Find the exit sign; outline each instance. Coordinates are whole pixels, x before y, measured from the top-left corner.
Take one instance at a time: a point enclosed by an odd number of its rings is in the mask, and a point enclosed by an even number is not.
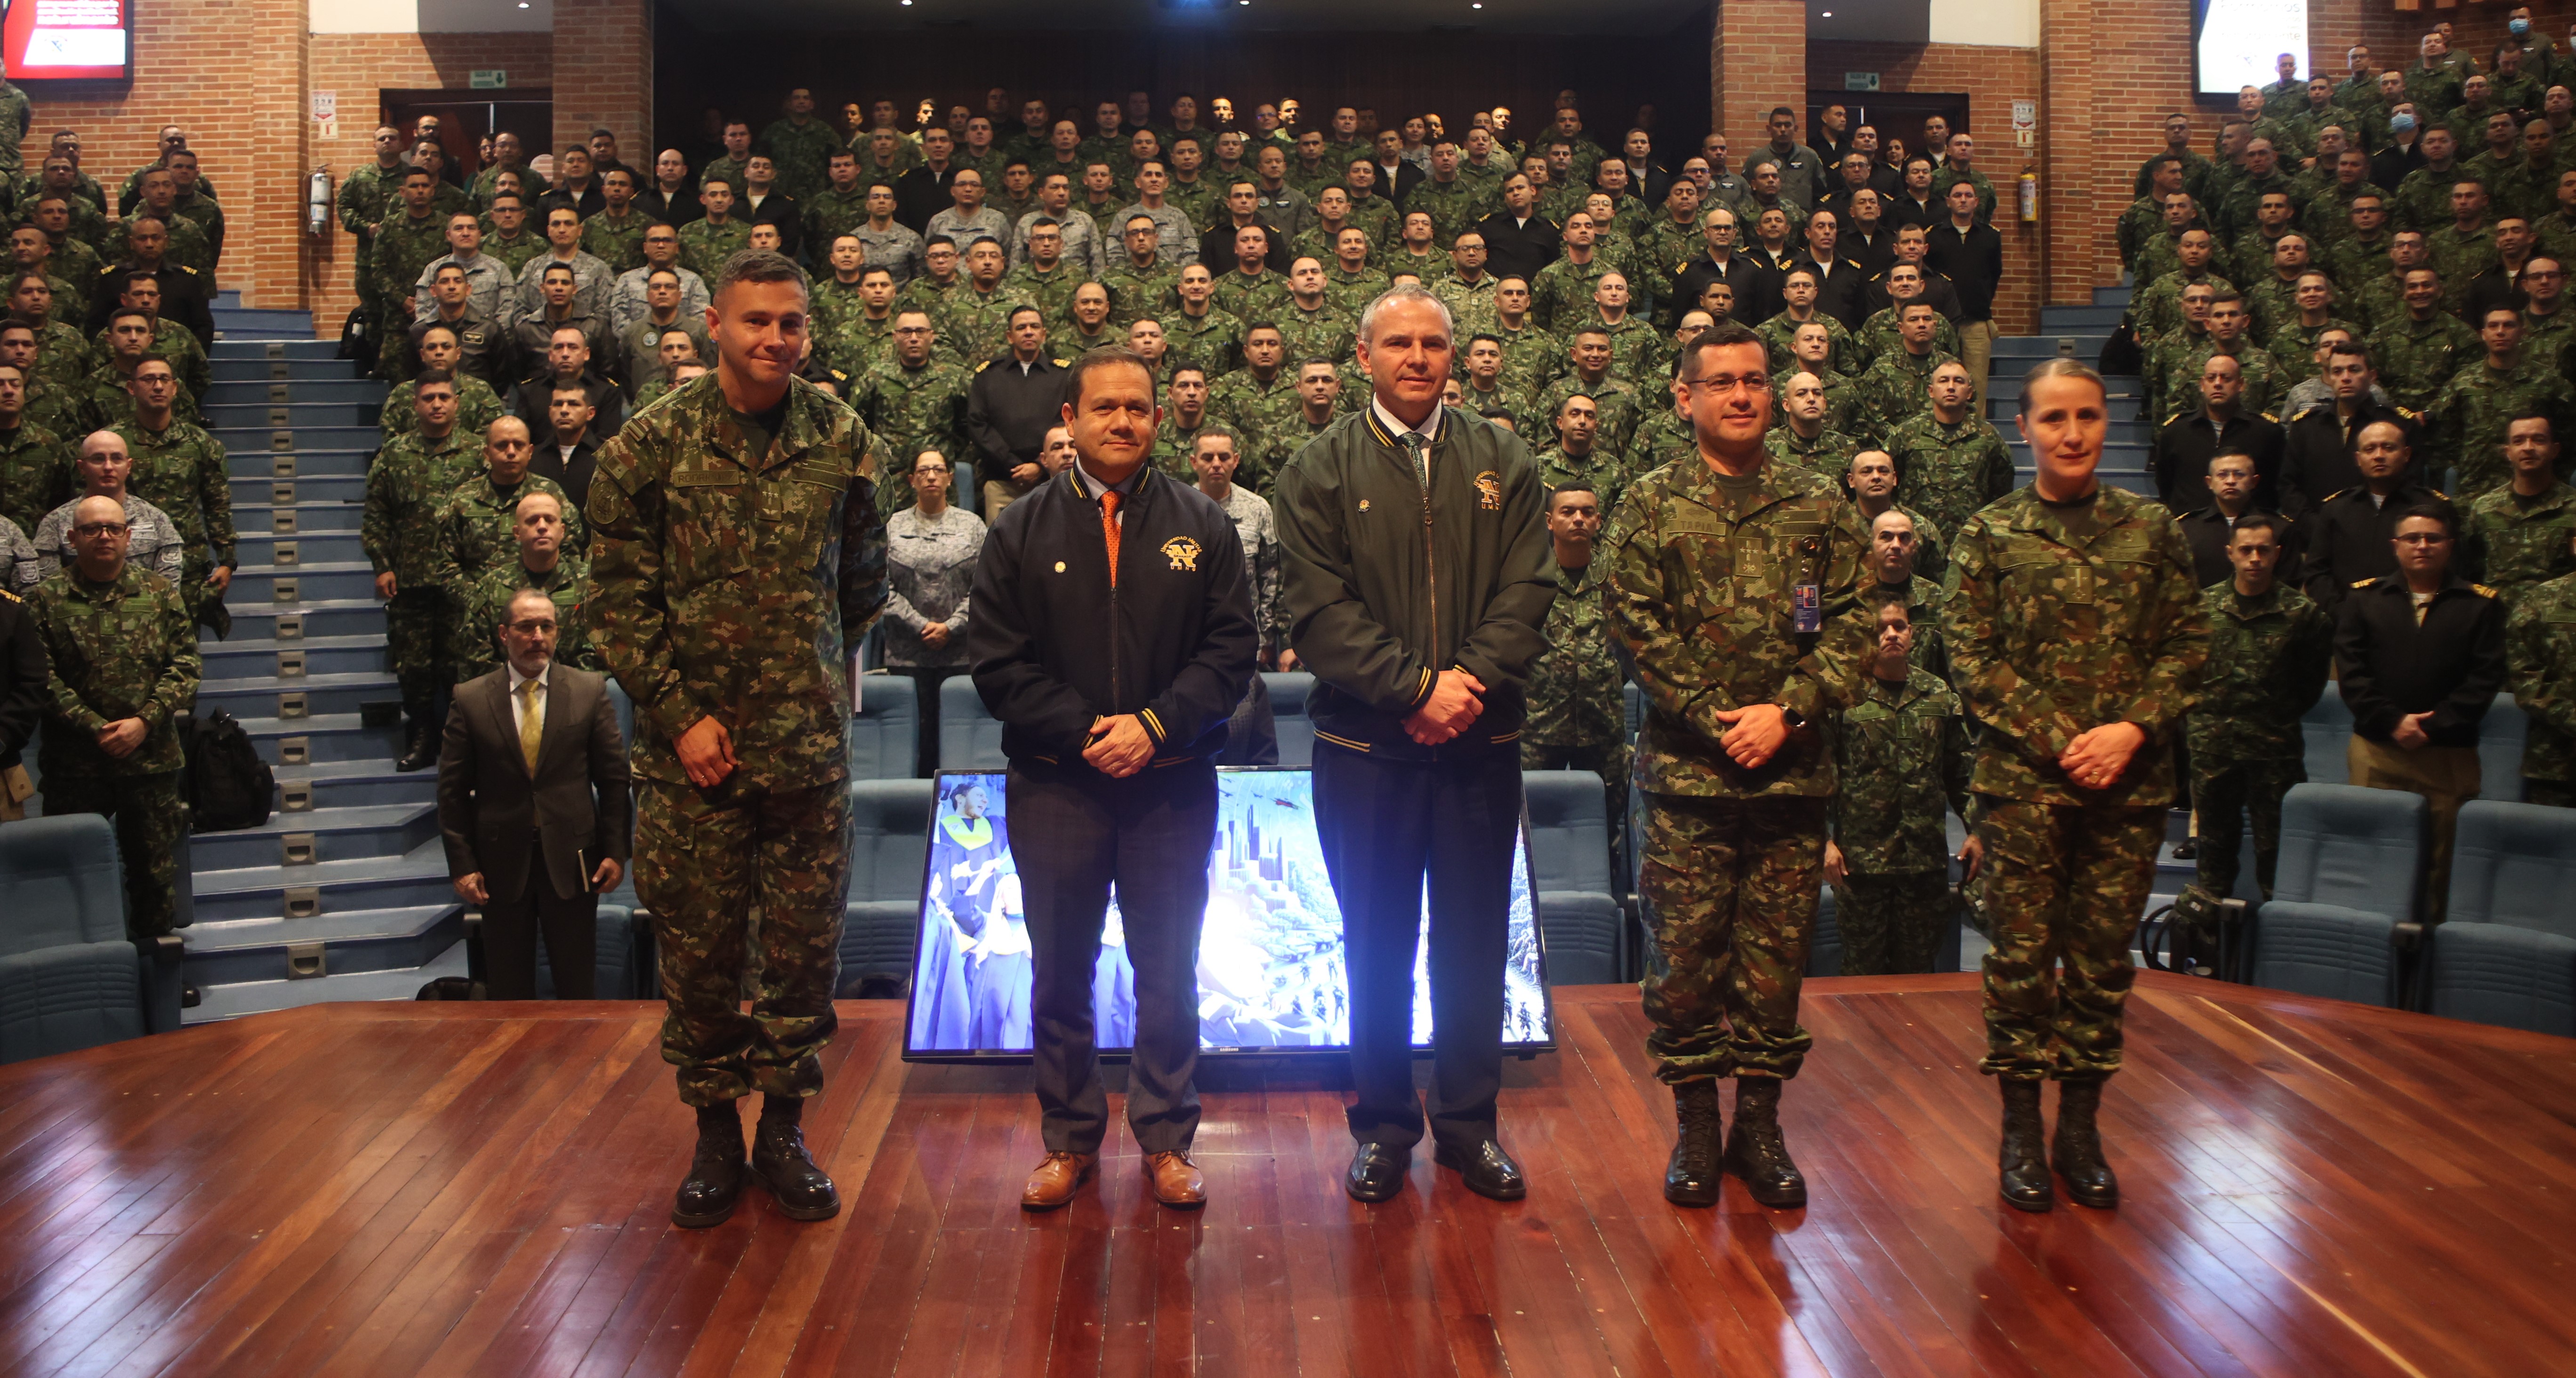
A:
[[[1845,89],[1849,91],[1878,91],[1880,87],[1880,74],[1876,72],[1845,72]]]
[[[505,69],[475,69],[471,71],[470,85],[471,89],[502,89],[507,87],[507,73]]]

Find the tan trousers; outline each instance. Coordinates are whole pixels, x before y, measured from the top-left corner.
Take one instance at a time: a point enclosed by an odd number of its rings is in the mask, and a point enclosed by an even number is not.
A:
[[[1985,418],[1991,364],[1995,342],[1999,333],[1997,326],[1990,320],[1963,322],[1956,326],[1962,345],[1962,361],[1970,375],[1974,389],[1975,403],[1974,416]]]
[[[0,822],[20,821],[26,818],[25,801],[35,793],[31,780],[23,765],[9,767],[0,772]]]
[[[979,515],[988,528],[999,519],[1002,512],[1018,498],[1031,491],[1009,483],[987,480],[982,485],[983,510]]]
[[[2427,922],[2439,922],[2444,916],[2456,823],[2463,804],[2477,796],[2482,786],[2480,760],[2475,748],[2427,746],[2412,751],[2355,735],[2348,740],[2348,768],[2352,785],[2414,793],[2428,800],[2431,826],[2430,857],[2426,875],[2427,892],[2420,911]]]

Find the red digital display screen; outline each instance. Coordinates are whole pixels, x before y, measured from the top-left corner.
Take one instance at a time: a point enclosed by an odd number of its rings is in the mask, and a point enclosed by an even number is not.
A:
[[[0,59],[10,80],[123,80],[131,76],[130,5],[127,0],[7,0],[5,18],[0,20]]]

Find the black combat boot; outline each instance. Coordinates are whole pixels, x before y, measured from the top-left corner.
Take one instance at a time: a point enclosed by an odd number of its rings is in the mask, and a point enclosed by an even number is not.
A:
[[[2064,1178],[2071,1198],[2081,1205],[2099,1209],[2115,1207],[2119,1199],[2116,1176],[2105,1158],[2097,1118],[2105,1077],[2061,1080],[2059,1114],[2051,1145],[2051,1156],[2056,1172]]]
[[[1666,1199],[1674,1204],[1697,1207],[1713,1206],[1719,1198],[1721,1178],[1719,1155],[1722,1110],[1716,1081],[1703,1079],[1674,1087],[1678,1136],[1669,1160],[1663,1190]]]
[[[406,724],[405,748],[396,765],[397,772],[414,772],[436,764],[439,753],[439,736],[434,716],[434,704],[407,701],[404,705]]]
[[[1724,1168],[1742,1177],[1755,1200],[1765,1206],[1782,1209],[1801,1208],[1808,1202],[1805,1182],[1786,1148],[1777,1116],[1782,1084],[1779,1078],[1738,1076],[1735,1120],[1725,1139]]]
[[[751,1166],[753,1174],[771,1192],[781,1213],[797,1221],[820,1221],[837,1215],[841,1204],[835,1187],[828,1175],[814,1163],[801,1137],[801,1098],[767,1095],[755,1132]]]
[[[2053,1208],[2053,1193],[2042,1141],[2041,1084],[2038,1080],[2001,1078],[2000,1083],[2004,1112],[1999,1164],[1999,1191],[2010,1206],[2028,1212],[2047,1212]]]
[[[738,1202],[746,1177],[742,1133],[736,1103],[729,1101],[697,1109],[698,1137],[690,1171],[678,1191],[672,1218],[674,1224],[687,1229],[709,1228],[729,1218]]]

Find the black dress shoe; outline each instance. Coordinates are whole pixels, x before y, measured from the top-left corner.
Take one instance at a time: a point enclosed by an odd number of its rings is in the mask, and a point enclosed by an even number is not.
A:
[[[2200,852],[2196,838],[2187,840],[2174,846],[2171,853],[2172,860],[2195,860]]]
[[[729,1103],[718,1112],[701,1111],[700,1131],[690,1171],[679,1188],[671,1218],[676,1226],[693,1229],[710,1228],[728,1219],[735,1209],[747,1177],[739,1121]]]
[[[1346,1191],[1353,1199],[1372,1204],[1391,1200],[1402,1189],[1409,1166],[1409,1151],[1405,1148],[1373,1143],[1361,1143],[1357,1148],[1346,1176]]]
[[[1443,1145],[1435,1148],[1435,1164],[1459,1171],[1469,1189],[1492,1200],[1520,1200],[1527,1195],[1526,1181],[1516,1163],[1497,1141],[1488,1139],[1466,1149],[1456,1149]]]
[[[799,1125],[763,1115],[755,1132],[751,1166],[754,1176],[771,1192],[781,1213],[796,1221],[819,1221],[836,1216],[842,1206],[833,1182],[813,1161],[805,1146]]]

